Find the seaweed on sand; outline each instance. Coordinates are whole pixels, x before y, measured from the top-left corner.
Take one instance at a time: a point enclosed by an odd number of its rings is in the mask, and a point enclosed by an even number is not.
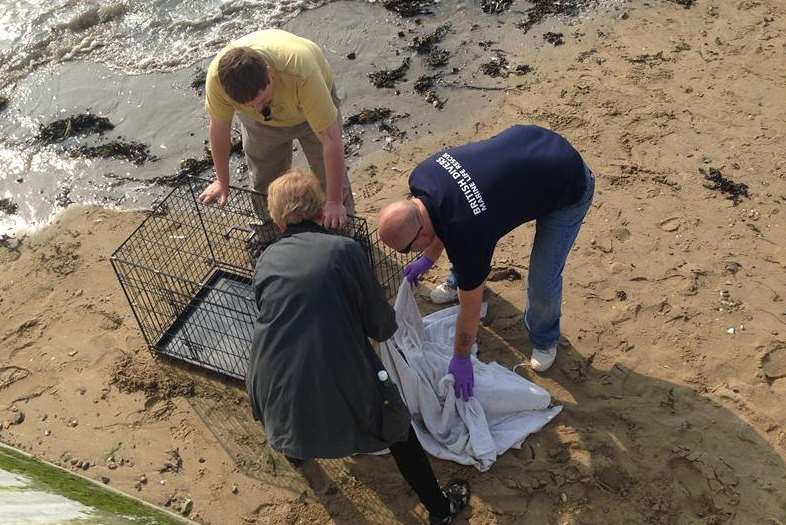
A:
[[[433,75],[424,75],[419,77],[416,81],[414,85],[414,90],[419,94],[424,94],[433,88],[437,81],[442,78],[442,74],[440,73]]]
[[[514,0],[481,0],[481,7],[484,12],[490,14],[499,14],[509,9]]]
[[[2,198],[0,201],[0,212],[4,213],[8,215],[13,215],[17,213],[18,209],[18,205],[10,199],[6,198]]]
[[[686,9],[690,8],[695,4],[695,0],[669,0],[674,3],[682,6]]]
[[[533,7],[525,11],[528,17],[515,25],[526,33],[526,32],[546,18],[557,15],[576,16],[584,9],[597,0],[531,0]]]
[[[113,158],[124,159],[137,165],[141,165],[148,161],[154,161],[159,159],[150,153],[149,147],[145,144],[133,141],[115,140],[107,143],[96,146],[80,146],[72,151],[71,155],[75,157],[79,156],[91,158]]]
[[[433,46],[443,40],[451,28],[451,24],[446,24],[439,27],[433,32],[422,37],[416,36],[409,45],[410,48],[415,50],[419,54],[427,54],[431,52]]]
[[[428,90],[425,95],[425,101],[430,104],[438,110],[442,110],[445,106],[447,102],[447,99],[441,98],[435,91]]]
[[[434,4],[434,0],[383,0],[382,3],[383,7],[388,10],[396,13],[405,18],[409,18],[420,15],[429,15],[434,13],[431,10]]]
[[[363,140],[359,132],[356,131],[352,132],[345,133],[343,142],[344,146],[344,156],[348,157],[352,155],[356,155],[359,151],[363,144]]]
[[[106,131],[113,129],[114,125],[107,118],[85,113],[70,116],[64,119],[60,119],[46,125],[40,125],[38,134],[35,139],[48,144],[60,142],[70,137],[95,133],[101,134]]]
[[[547,32],[543,35],[544,40],[550,43],[556,47],[564,44],[563,33]]]
[[[750,198],[749,187],[744,183],[735,182],[723,176],[720,170],[716,168],[710,167],[706,172],[703,168],[699,168],[700,172],[708,182],[703,185],[708,189],[718,191],[726,195],[727,199],[732,200],[735,206],[740,203],[743,197]]]
[[[162,185],[172,185],[177,183],[185,177],[190,176],[197,176],[211,169],[214,164],[211,151],[209,147],[205,146],[203,150],[203,156],[200,158],[188,158],[181,160],[178,172],[172,176],[166,176],[155,179],[156,183]],[[233,137],[230,150],[230,154],[239,154],[244,150],[241,137]]]
[[[437,46],[433,46],[430,52],[424,61],[429,67],[434,68],[438,68],[447,65],[450,57],[450,52],[446,50],[442,49]]]
[[[368,75],[371,83],[378,88],[394,88],[396,81],[400,80],[405,76],[410,64],[410,59],[406,57],[401,66],[392,70],[382,70],[370,73]]]
[[[495,56],[490,61],[480,65],[481,72],[493,78],[502,77],[507,77],[509,74],[509,63],[505,56],[501,52],[497,52]]]
[[[194,72],[190,87],[196,91],[200,95],[204,93],[206,82],[206,72],[202,67],[197,67]]]
[[[2,111],[7,107],[8,103],[9,102],[7,97],[0,95],[0,111]]]
[[[357,113],[348,117],[344,123],[344,127],[348,127],[354,125],[361,125],[373,123],[383,120],[391,116],[392,112],[391,108],[377,107],[364,109]]]

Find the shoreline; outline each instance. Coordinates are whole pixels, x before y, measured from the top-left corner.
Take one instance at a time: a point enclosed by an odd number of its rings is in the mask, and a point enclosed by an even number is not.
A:
[[[71,202],[92,202],[125,208],[149,208],[166,189],[154,181],[176,178],[184,160],[201,158],[207,132],[203,96],[191,86],[196,72],[208,64],[203,61],[173,72],[128,75],[91,62],[68,62],[39,70],[22,80],[11,94],[9,106],[3,111],[6,121],[0,123],[0,134],[8,137],[0,151],[0,160],[7,158],[5,176],[0,177],[0,197],[19,212],[9,216],[0,209],[0,236],[48,223],[59,209]],[[568,33],[564,20],[548,19],[525,34],[515,27],[522,15],[516,6],[496,16],[484,14],[476,7],[443,7],[434,15],[404,20],[378,5],[364,2],[333,2],[319,8],[305,11],[281,27],[321,43],[334,71],[345,120],[366,109],[389,108],[391,115],[379,122],[345,127],[345,140],[351,176],[356,161],[379,149],[398,149],[433,133],[466,125],[467,120],[487,121],[506,93],[536,85],[541,75],[550,73],[551,59],[560,48],[543,40],[542,34],[551,31]],[[115,128],[100,134],[88,134],[41,146],[35,138],[37,126],[52,123],[53,119],[87,113],[107,118]],[[100,146],[116,140],[143,145],[154,160],[139,159],[140,164],[109,158],[84,158],[77,149]],[[404,59],[409,59],[409,71],[390,88],[375,88],[367,77],[371,73],[399,66]],[[412,47],[431,49],[422,42],[447,26],[432,48],[448,54],[444,65],[429,67],[430,56]],[[593,17],[601,27],[612,26],[614,21],[605,7],[566,21],[571,23]],[[245,187],[242,156],[233,155],[230,170],[234,183]],[[431,76],[431,88],[419,87],[418,79]],[[294,165],[306,163],[296,145]],[[484,73],[482,68],[490,64],[493,76]],[[565,37],[568,42],[593,37]],[[331,20],[330,28],[324,27],[324,19]],[[545,65],[532,67],[533,60]]]
[[[359,215],[372,219],[384,204],[405,194],[408,171],[424,157],[446,146],[488,137],[514,123],[527,122],[550,127],[570,139],[597,175],[596,198],[565,269],[563,331],[557,364],[543,376],[524,370],[525,377],[549,390],[564,412],[519,450],[507,452],[487,473],[432,459],[438,478],[464,477],[474,486],[470,510],[459,522],[480,525],[524,523],[776,523],[786,515],[786,315],[782,277],[786,268],[786,164],[780,156],[786,145],[782,50],[786,43],[786,13],[779,1],[698,0],[689,10],[670,2],[622,10],[610,29],[591,16],[567,27],[565,43],[536,60],[518,53],[516,59],[535,67],[524,88],[494,94],[487,118],[463,116],[453,98],[445,108],[455,125],[425,128],[388,152],[378,147],[363,153],[351,168]],[[110,485],[154,504],[177,508],[186,498],[194,501],[190,518],[200,523],[420,523],[425,514],[385,456],[318,461],[324,479],[311,487],[268,452],[261,426],[252,420],[242,386],[150,357],[108,261],[112,252],[141,220],[143,214],[76,206],[14,248],[0,243],[0,331],[5,365],[0,374],[0,441],[62,466],[66,455],[91,463],[86,476],[111,478]],[[520,321],[533,225],[526,225],[500,241],[492,267],[509,278],[488,282],[489,311],[479,333],[480,357],[509,367],[527,358],[531,349]],[[424,299],[448,270],[443,259],[417,291],[423,314],[436,309]],[[749,193],[737,199],[706,178],[717,172],[731,184],[747,184]],[[10,424],[13,407],[26,414],[22,424]]]

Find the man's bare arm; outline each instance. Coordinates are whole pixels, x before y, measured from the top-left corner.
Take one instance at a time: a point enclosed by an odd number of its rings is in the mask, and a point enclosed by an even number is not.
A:
[[[458,316],[456,322],[456,333],[454,345],[454,353],[461,356],[468,356],[476,339],[478,330],[482,300],[484,288],[484,283],[471,291],[458,290],[459,302],[460,304]]]
[[[216,174],[216,180],[212,183],[200,194],[199,199],[201,203],[208,204],[215,202],[221,207],[226,203],[229,192],[229,157],[231,149],[231,121],[224,121],[210,118],[209,124],[208,137]]]
[[[435,236],[434,239],[428,247],[423,251],[423,255],[433,262],[436,262],[440,257],[443,251],[444,246],[440,239]]]
[[[338,120],[325,130],[316,135],[322,143],[326,177],[326,202],[324,216],[324,225],[329,228],[338,228],[343,225],[346,220],[347,211],[343,204],[343,186],[345,171],[345,165],[341,127]]]

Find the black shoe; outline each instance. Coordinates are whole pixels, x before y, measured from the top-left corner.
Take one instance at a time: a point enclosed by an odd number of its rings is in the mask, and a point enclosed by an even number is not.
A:
[[[443,489],[443,494],[447,497],[450,507],[450,513],[446,516],[429,515],[429,521],[430,525],[450,525],[461,511],[468,505],[471,493],[470,486],[468,482],[464,480],[451,480]]]

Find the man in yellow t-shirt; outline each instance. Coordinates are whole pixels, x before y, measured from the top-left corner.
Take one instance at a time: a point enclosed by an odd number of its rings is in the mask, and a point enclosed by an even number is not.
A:
[[[206,188],[198,198],[202,203],[224,205],[229,195],[229,157],[231,145],[231,125],[234,115],[241,121],[244,152],[249,167],[251,187],[265,196],[257,211],[266,211],[266,197],[269,184],[291,168],[293,139],[298,139],[313,172],[317,175],[326,191],[323,224],[329,228],[337,228],[345,222],[347,213],[354,213],[354,203],[344,161],[342,135],[342,120],[332,72],[321,50],[315,43],[282,30],[268,29],[252,33],[232,42],[217,54],[209,66],[206,81],[206,107],[209,117],[209,141],[216,172],[216,180]]]

